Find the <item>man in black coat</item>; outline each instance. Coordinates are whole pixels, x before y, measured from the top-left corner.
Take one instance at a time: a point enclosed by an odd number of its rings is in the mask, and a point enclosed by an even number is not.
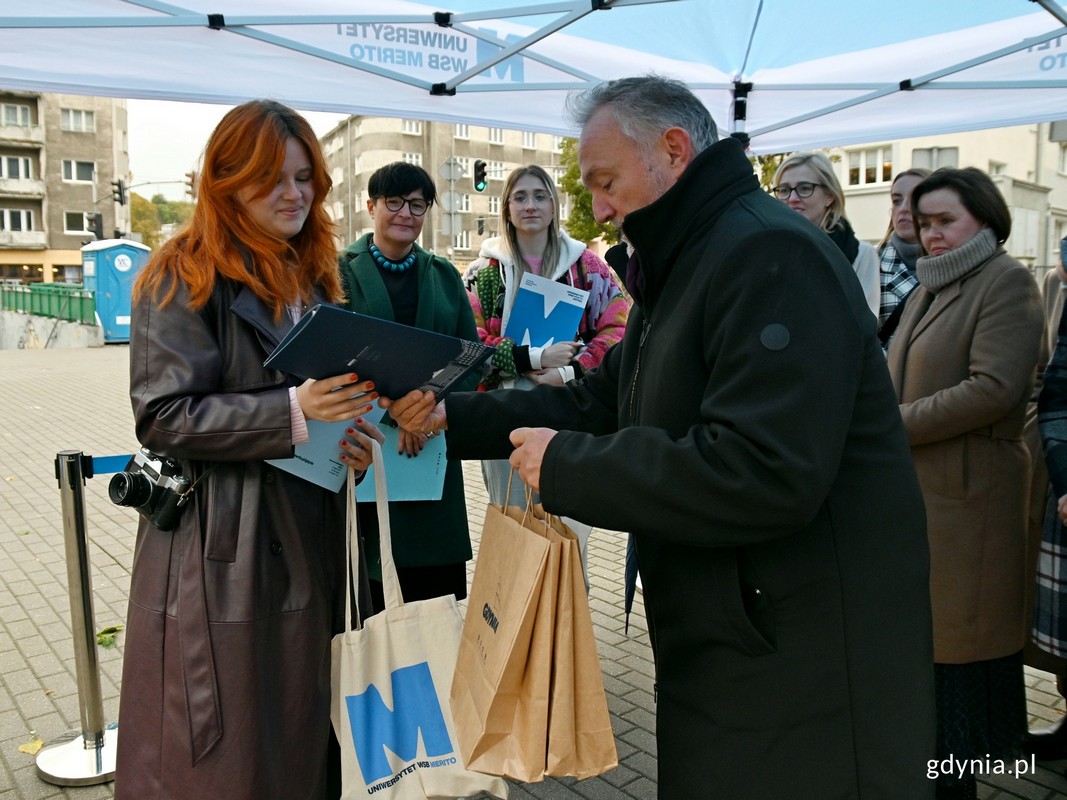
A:
[[[715,126],[703,105],[683,84],[654,76],[610,81],[572,99],[571,111],[582,128],[578,158],[597,220],[617,223],[636,252],[627,267],[627,284],[635,300],[624,340],[582,381],[532,391],[453,395],[440,405],[417,391],[387,406],[405,428],[447,431],[450,458],[510,458],[524,481],[539,490],[546,509],[606,528],[628,530],[635,537],[656,664],[659,794],[666,800],[704,797],[770,800],[933,798],[934,720],[931,629],[924,507],[875,325],[851,267],[825,234],[761,190],[740,143],[716,139]]]

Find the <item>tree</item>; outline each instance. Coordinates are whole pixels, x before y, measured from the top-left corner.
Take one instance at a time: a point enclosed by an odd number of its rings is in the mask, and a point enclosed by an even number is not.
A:
[[[577,157],[577,139],[567,137],[563,139],[561,149],[561,164],[566,168],[559,181],[560,189],[571,198],[570,212],[564,226],[568,234],[578,241],[588,242],[601,236],[610,243],[618,242],[618,231],[614,226],[598,224],[594,219],[591,204],[591,195],[581,182],[581,175]]]
[[[161,239],[160,228],[160,221],[157,207],[153,202],[146,199],[134,192],[129,192],[130,210],[130,225],[131,231],[141,234],[141,242],[153,250],[159,245]]]
[[[161,194],[153,195],[152,202],[158,210],[160,224],[181,225],[191,217],[194,207],[193,203],[186,201],[169,201]]]

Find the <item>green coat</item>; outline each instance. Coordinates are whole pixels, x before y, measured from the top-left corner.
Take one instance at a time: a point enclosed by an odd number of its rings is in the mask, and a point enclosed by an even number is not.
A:
[[[438,501],[406,501],[389,504],[394,557],[398,567],[423,567],[464,562],[472,558],[461,466],[459,462],[450,462],[447,467],[442,499]],[[458,271],[448,260],[434,255],[415,245],[419,293],[415,327],[478,342],[474,317]],[[351,245],[341,257],[341,270],[347,296],[345,307],[353,311],[395,322],[392,304],[379,268],[368,252],[370,237],[368,233]],[[372,503],[359,504],[359,526],[365,542],[370,577],[381,580],[380,553],[376,512]],[[478,379],[476,375],[459,389],[475,389]]]

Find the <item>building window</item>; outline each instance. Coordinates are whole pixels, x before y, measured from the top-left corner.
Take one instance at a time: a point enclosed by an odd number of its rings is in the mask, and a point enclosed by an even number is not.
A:
[[[563,142],[565,137],[559,136],[553,136],[553,151],[558,153],[562,151]]]
[[[415,166],[422,166],[422,154],[417,152],[406,152],[402,154],[402,161]]]
[[[522,131],[522,147],[530,149],[536,148],[536,139],[537,135],[535,132],[527,131]]]
[[[569,217],[569,196],[560,192],[560,206],[559,213],[561,221],[566,221]]]
[[[95,163],[69,160],[62,160],[62,173],[64,181],[92,183],[95,172]]]
[[[490,143],[497,144],[503,144],[504,140],[504,129],[491,127],[488,130],[488,139]]]
[[[470,138],[470,130],[468,124],[454,124],[454,138],[466,140]]]
[[[421,135],[422,131],[422,122],[418,120],[414,120],[404,119],[402,123],[402,130],[404,134]]]
[[[18,104],[0,104],[0,119],[4,125],[27,127],[31,125],[30,118],[30,106]]]
[[[459,166],[464,176],[472,176],[472,159],[468,157],[455,157],[456,162]]]
[[[918,148],[912,151],[912,166],[933,170],[945,167],[955,169],[958,165],[958,147],[940,148]]]
[[[490,181],[503,181],[506,175],[504,162],[500,161],[489,161],[487,169],[487,176]]]
[[[26,157],[6,156],[0,159],[0,178],[17,179],[27,179],[32,178],[30,159]]]
[[[30,231],[34,230],[33,223],[33,214],[32,210],[15,209],[0,209],[0,230],[14,232]]]
[[[89,111],[77,109],[61,109],[61,129],[65,131],[84,132],[95,132],[95,115],[93,111]]]
[[[464,193],[460,195],[460,202],[458,206],[455,210],[462,213],[469,213],[471,209],[471,198],[470,194]]]
[[[471,250],[471,238],[470,231],[465,229],[461,231],[454,237],[453,244],[454,248],[460,250]]]
[[[892,162],[891,147],[865,149],[848,152],[849,164],[848,185],[852,186],[867,185],[892,182]]]
[[[64,212],[64,232],[70,234],[76,234],[91,233],[91,214],[83,212]]]
[[[500,197],[495,195],[488,198],[488,209],[490,214],[497,215],[500,213]]]
[[[991,160],[988,163],[988,174],[991,176],[1005,174],[1007,167],[1007,163]]]
[[[1061,173],[1067,174],[1067,143],[1060,143],[1058,170]]]

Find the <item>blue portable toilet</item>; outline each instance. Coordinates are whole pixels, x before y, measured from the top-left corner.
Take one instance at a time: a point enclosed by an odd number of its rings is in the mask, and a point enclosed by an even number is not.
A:
[[[123,239],[108,239],[91,242],[81,248],[84,288],[94,294],[97,320],[103,330],[105,342],[129,342],[133,284],[139,271],[147,264],[151,249],[140,243]]]

